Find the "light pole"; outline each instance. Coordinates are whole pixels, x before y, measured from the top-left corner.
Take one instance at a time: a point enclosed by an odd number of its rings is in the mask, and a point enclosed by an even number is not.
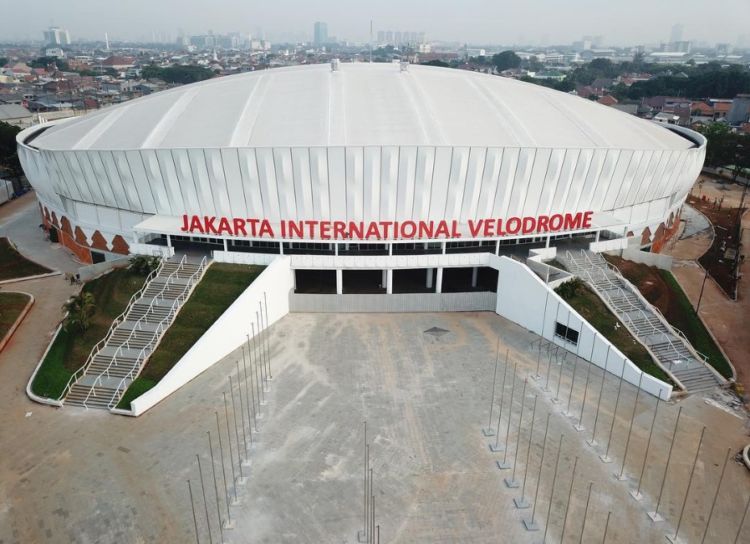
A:
[[[704,276],[699,296],[695,310],[695,313],[698,314],[704,290],[705,285],[708,275],[708,269],[704,267]]]

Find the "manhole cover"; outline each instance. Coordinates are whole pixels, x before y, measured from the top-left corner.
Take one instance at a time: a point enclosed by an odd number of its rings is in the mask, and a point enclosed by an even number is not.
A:
[[[449,330],[444,329],[437,327],[433,327],[429,329],[424,331],[425,334],[428,334],[436,337],[440,337],[450,332]]]

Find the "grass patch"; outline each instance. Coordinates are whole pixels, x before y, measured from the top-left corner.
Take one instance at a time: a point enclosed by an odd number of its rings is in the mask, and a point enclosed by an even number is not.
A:
[[[145,280],[144,276],[126,268],[114,270],[98,278],[86,283],[83,287],[83,291],[92,293],[95,299],[96,308],[91,320],[91,326],[85,331],[68,332],[61,330],[46,356],[32,384],[32,391],[39,396],[50,398],[58,398],[73,373],[84,364],[93,346],[104,338],[110,327],[114,318],[124,311],[132,295],[141,288]]]
[[[264,267],[215,263],[209,267],[204,276],[180,311],[175,320],[162,339],[156,350],[151,356],[139,377],[127,391],[118,407],[125,409],[130,409],[130,401],[154,386],[182,357],[252,282],[260,274]],[[140,390],[136,396],[129,391],[137,385]]]
[[[728,379],[732,377],[732,371],[730,365],[713,339],[703,323],[695,313],[692,305],[676,279],[669,271],[658,270],[664,281],[673,292],[673,304],[677,307],[676,312],[670,310],[669,314],[677,314],[677,319],[671,318],[670,322],[682,331],[696,350],[707,356],[709,363],[723,376]]]
[[[0,341],[4,338],[7,333],[30,300],[29,296],[23,293],[0,292]]]
[[[129,410],[131,401],[135,399],[155,386],[159,382],[140,376],[134,380],[128,388],[118,404],[116,408]]]
[[[0,238],[0,281],[37,275],[51,272],[51,270],[29,260],[24,257],[12,246],[7,238]]]
[[[598,331],[615,346],[641,370],[667,383],[672,383],[668,376],[651,356],[647,349],[634,338],[628,330],[593,291],[580,280],[575,279],[558,287],[555,291]]]

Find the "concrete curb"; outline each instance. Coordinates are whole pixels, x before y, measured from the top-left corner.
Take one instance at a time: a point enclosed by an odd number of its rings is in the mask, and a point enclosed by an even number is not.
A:
[[[41,404],[45,404],[58,407],[62,407],[63,403],[58,400],[37,396],[32,390],[32,384],[48,353],[59,334],[59,333],[62,328],[62,321],[58,326],[53,336],[39,361],[36,366],[26,386],[26,393],[29,398],[34,401]]]
[[[17,291],[2,291],[5,293],[18,293],[23,294],[29,297],[29,300],[13,324],[8,331],[0,341],[0,353],[10,340],[17,329],[30,310],[35,301],[34,296],[29,293]]]
[[[16,283],[38,279],[61,275],[63,273],[59,271],[53,271],[53,272],[18,278],[14,278],[6,280],[0,281],[0,285],[5,285],[9,284]]]

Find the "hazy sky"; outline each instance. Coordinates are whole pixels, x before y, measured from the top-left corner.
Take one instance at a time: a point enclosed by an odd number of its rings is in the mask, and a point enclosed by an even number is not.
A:
[[[338,0],[267,0],[263,2],[234,0],[37,0],[30,3],[19,0],[0,0],[0,42],[17,39],[41,39],[43,29],[52,24],[68,29],[73,38],[102,39],[106,30],[112,39],[151,40],[153,33],[173,40],[180,28],[187,34],[204,33],[210,29],[217,33],[236,31],[248,33],[260,30],[272,41],[310,39],[314,20],[328,22],[329,35],[356,41],[367,41],[370,18],[375,30],[424,31],[429,39],[467,42],[508,44],[519,43],[549,44],[568,43],[585,35],[602,35],[606,45],[627,45],[657,43],[669,40],[672,24],[683,24],[683,40],[736,43],[741,35],[750,45],[750,0],[466,0],[460,1],[432,0],[372,0],[365,2]]]

